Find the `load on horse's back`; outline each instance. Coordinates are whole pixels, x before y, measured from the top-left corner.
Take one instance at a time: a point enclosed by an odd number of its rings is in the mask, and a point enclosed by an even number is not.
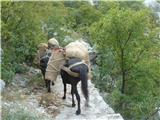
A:
[[[50,57],[51,55],[52,50],[55,48],[59,48],[59,42],[54,38],[52,38],[48,40],[48,44],[46,43],[41,43],[37,46],[38,48],[38,50],[35,56],[34,63],[38,65],[40,65],[40,60],[46,57]]]
[[[86,46],[84,46],[81,42],[77,41],[73,42],[72,42],[65,47],[66,51],[66,58],[75,57],[76,58],[80,58],[80,59],[85,61],[86,65],[87,63],[89,67],[90,63],[89,61],[89,57],[88,48],[87,50]]]
[[[42,57],[44,57],[48,48],[48,45],[45,43],[40,43],[38,46],[38,50],[35,57],[34,62],[35,64],[40,65],[40,61]]]
[[[40,43],[38,46],[38,50],[34,60],[34,62],[38,67],[39,68],[40,68],[43,75],[45,81],[45,74],[48,62],[50,57],[52,53],[52,50],[55,48],[59,48],[59,44],[57,40],[54,38],[52,38],[48,40],[48,44],[44,43]]]
[[[59,48],[59,42],[54,38],[52,38],[48,40],[48,49],[52,49],[51,50],[55,48]]]
[[[53,51],[48,63],[48,64],[45,75],[45,79],[50,80],[51,80],[55,81],[57,77],[58,73],[59,72],[61,68],[64,64],[67,59],[74,58],[78,58],[84,61],[88,66],[90,68],[89,54],[87,49],[81,42],[77,41],[69,43],[66,47],[65,45],[65,48],[53,49]]]

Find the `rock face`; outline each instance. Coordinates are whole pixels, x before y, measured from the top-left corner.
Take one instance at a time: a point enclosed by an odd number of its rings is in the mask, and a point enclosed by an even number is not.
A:
[[[4,81],[0,79],[0,92],[2,92],[4,90],[5,86],[5,82]]]
[[[72,108],[71,106],[72,102],[71,93],[71,88],[69,84],[67,87],[67,94],[66,101],[65,99],[62,106],[60,109],[60,114],[57,115],[55,119],[56,120],[74,120],[72,119],[81,120],[95,119],[100,120],[123,120],[122,116],[119,114],[114,112],[112,108],[107,104],[105,102],[101,96],[100,95],[98,91],[91,82],[89,79],[88,83],[89,93],[89,107],[85,107],[85,100],[82,93],[81,92],[81,82],[79,82],[78,87],[78,91],[80,95],[81,99],[81,115],[76,116],[75,112],[77,108],[77,104],[75,108]],[[56,91],[58,93],[62,96],[63,96],[63,85],[60,76],[59,76],[56,81],[55,86],[52,87],[52,91]],[[77,102],[76,99],[75,97],[75,102]]]
[[[71,85],[67,85],[67,93],[66,100],[62,100],[63,92],[63,86],[62,81],[60,76],[59,75],[57,79],[54,86],[52,86],[52,92],[47,94],[47,90],[43,85],[43,83],[41,87],[38,80],[38,82],[32,78],[35,74],[40,73],[35,69],[28,71],[30,72],[24,75],[22,74],[16,74],[15,78],[13,82],[12,86],[10,86],[6,87],[2,94],[2,109],[5,110],[9,110],[11,114],[13,110],[15,112],[19,110],[19,108],[23,108],[27,113],[31,113],[35,116],[39,118],[38,120],[91,120],[123,120],[122,116],[119,114],[114,112],[112,108],[107,104],[105,103],[103,99],[100,95],[98,91],[91,82],[90,80],[88,81],[89,95],[89,107],[85,107],[85,100],[82,93],[81,92],[81,82],[79,82],[78,87],[78,91],[80,95],[81,99],[81,113],[80,115],[76,115],[75,113],[77,109],[77,105],[73,109],[72,104],[71,89]],[[75,99],[75,103],[77,103],[76,98]],[[31,82],[33,84],[28,84]]]

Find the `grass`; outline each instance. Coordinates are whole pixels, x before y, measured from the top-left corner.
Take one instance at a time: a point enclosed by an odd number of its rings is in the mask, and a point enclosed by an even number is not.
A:
[[[33,113],[35,112],[29,110],[26,108],[22,106],[21,107],[15,104],[12,106],[3,106],[2,109],[2,119],[5,120],[45,120],[45,118],[41,116],[40,117],[37,113]]]
[[[38,74],[32,77],[29,83],[29,86],[41,86],[45,85],[45,82],[44,82],[42,74],[40,74],[42,73]]]
[[[26,111],[22,108],[17,108],[19,109],[14,111],[10,110],[5,110],[4,112],[6,113],[2,114],[2,116],[3,120],[38,120],[40,119],[36,116],[35,116],[27,111]]]

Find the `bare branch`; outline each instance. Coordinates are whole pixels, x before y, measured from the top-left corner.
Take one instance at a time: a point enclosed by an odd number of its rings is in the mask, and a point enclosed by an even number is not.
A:
[[[133,31],[130,31],[127,39],[125,43],[124,42],[123,50],[129,41],[131,37]]]

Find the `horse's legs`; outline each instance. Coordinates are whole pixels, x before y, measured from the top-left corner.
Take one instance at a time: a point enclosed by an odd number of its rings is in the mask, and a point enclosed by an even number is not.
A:
[[[48,90],[48,92],[52,92],[51,91],[50,85],[51,81],[46,79],[46,83]]]
[[[45,80],[45,85],[47,89],[48,84],[47,86],[47,80]]]
[[[66,99],[66,84],[67,83],[63,82],[64,88],[64,95],[62,99]]]
[[[75,91],[74,85],[71,84],[71,89],[72,101],[72,107],[75,107],[74,95]]]
[[[46,87],[47,89],[47,80],[45,78],[45,72],[43,75],[44,82],[45,80]],[[52,85],[54,85],[54,82],[52,80]]]
[[[47,83],[45,79],[45,76],[46,70],[45,70],[42,72],[43,76],[46,86],[47,89]],[[52,84],[53,86],[54,84],[53,80],[52,82],[51,80]]]
[[[52,85],[54,85],[54,82],[52,80]]]
[[[77,90],[77,85],[75,91],[76,98],[78,102],[78,110],[76,111],[76,115],[77,115],[81,114],[80,103],[80,97]]]
[[[47,80],[45,79],[45,75],[43,73],[43,80],[44,78],[46,89],[47,87]]]
[[[41,70],[45,84],[45,85],[47,89],[47,81],[45,79],[45,70],[41,68]]]

